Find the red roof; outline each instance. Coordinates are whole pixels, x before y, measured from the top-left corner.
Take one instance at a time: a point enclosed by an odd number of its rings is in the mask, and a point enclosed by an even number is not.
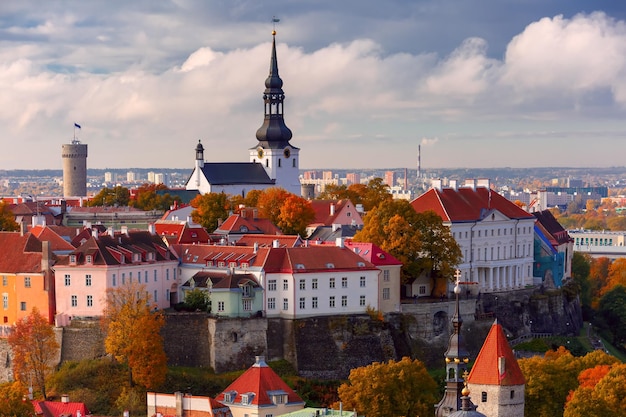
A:
[[[249,217],[238,214],[231,215],[216,229],[214,233],[225,234],[250,233],[272,234],[276,235],[280,233],[280,229],[272,223],[269,219],[257,217]]]
[[[205,266],[208,261],[214,261],[214,267],[220,261],[228,262],[229,259],[239,263],[244,262],[249,263],[249,266],[262,266],[268,253],[269,248],[260,248],[255,252],[253,247],[219,245],[199,244],[184,244],[182,245],[174,245],[170,247],[172,251],[180,260],[184,264],[193,264]]]
[[[42,415],[45,417],[50,417],[71,416],[76,417],[78,411],[83,417],[90,414],[84,403],[79,402],[47,401],[32,401],[36,415]]]
[[[271,248],[263,269],[268,273],[275,273],[279,272],[292,273],[304,273],[316,271],[341,270],[347,271],[352,270],[368,270],[377,269],[374,265],[361,257],[348,248],[328,245],[314,245],[307,247],[283,248]]]
[[[3,256],[0,256],[0,273],[38,273],[42,272],[42,267],[41,263],[42,259],[42,247],[41,242],[32,233],[27,233],[22,236],[19,232],[0,232],[0,252]]]
[[[472,384],[511,386],[525,384],[525,379],[514,355],[509,345],[501,325],[497,324],[497,319],[492,326],[488,335],[476,359],[468,378],[468,382]]]
[[[443,221],[454,222],[477,221],[482,219],[493,210],[497,210],[510,219],[514,219],[533,218],[533,216],[493,190],[481,187],[475,189],[467,187],[457,189],[447,188],[442,190],[432,189],[421,195],[411,202],[411,204],[417,213],[428,211],[433,211],[441,217]]]
[[[254,394],[249,404],[259,406],[274,405],[270,395],[274,394],[287,394],[287,403],[304,403],[302,399],[266,364],[263,357],[257,357],[257,362],[226,388],[221,394],[216,397],[216,400],[226,404],[231,403],[241,403],[241,394]],[[224,401],[224,394],[231,393],[235,394],[235,398],[231,402]]]
[[[41,241],[48,241],[50,245],[51,251],[71,251],[75,249],[73,245],[69,241],[65,239],[55,231],[52,227],[46,226],[36,226],[31,229],[31,233],[37,237]]]
[[[330,226],[335,223],[335,219],[344,208],[353,204],[348,200],[311,200],[311,206],[314,210],[315,214],[315,218],[311,224]],[[331,215],[331,207],[335,206],[332,209],[333,213]]]
[[[366,260],[377,266],[394,265],[402,265],[402,262],[372,243],[358,242],[347,240],[344,245]]]
[[[278,241],[278,245],[282,247],[294,247],[303,245],[303,241],[298,235],[276,235],[254,234],[248,234],[242,236],[236,243],[237,246],[248,246],[252,247],[255,243],[260,247],[273,247],[274,241]]]
[[[176,221],[160,220],[154,223],[156,234],[166,238],[170,244],[203,243],[208,243],[210,239],[208,232],[202,227],[198,225],[193,227],[186,223],[188,222]]]

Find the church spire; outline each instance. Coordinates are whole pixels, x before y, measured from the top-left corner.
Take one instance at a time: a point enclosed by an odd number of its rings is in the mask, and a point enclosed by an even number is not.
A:
[[[450,337],[447,351],[444,354],[446,365],[446,385],[444,395],[442,399],[435,407],[436,410],[435,415],[439,417],[447,416],[455,411],[461,410],[461,399],[463,396],[462,391],[464,387],[464,381],[463,376],[467,371],[467,365],[469,361],[469,353],[466,348],[462,334],[461,329],[463,321],[460,312],[460,308],[459,295],[461,291],[460,282],[461,273],[458,269],[455,274],[456,284],[454,288],[455,298],[455,312],[452,320],[453,332]]]
[[[275,30],[272,31],[273,38],[269,74],[265,81],[265,88],[263,96],[265,110],[264,113],[264,121],[262,125],[256,132],[256,137],[263,148],[278,149],[282,149],[289,145],[289,141],[292,137],[292,132],[285,124],[283,114],[284,109],[283,105],[285,96],[282,88],[283,82],[279,75],[276,51]]]

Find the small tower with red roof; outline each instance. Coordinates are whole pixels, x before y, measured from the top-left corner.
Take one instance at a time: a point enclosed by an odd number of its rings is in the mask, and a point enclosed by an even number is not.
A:
[[[492,326],[471,370],[468,379],[468,388],[474,394],[473,399],[479,410],[488,417],[524,417],[525,379],[512,350],[509,345],[502,327],[496,320]]]

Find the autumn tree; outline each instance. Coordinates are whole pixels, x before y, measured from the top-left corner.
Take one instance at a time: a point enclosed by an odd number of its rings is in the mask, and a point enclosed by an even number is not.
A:
[[[229,215],[229,211],[232,206],[229,195],[222,192],[220,193],[211,193],[201,194],[195,197],[190,203],[194,209],[191,214],[192,220],[196,223],[201,225],[210,232],[213,232],[218,226],[220,221],[224,221]]]
[[[35,306],[28,316],[21,319],[12,327],[8,342],[13,353],[13,371],[15,379],[25,386],[33,385],[37,388],[44,398],[46,398],[46,379],[53,371],[59,348],[53,328]]]
[[[26,388],[18,381],[14,382],[8,382],[0,385],[0,417],[31,417],[35,415],[34,407],[31,401],[24,401],[24,397],[28,394]]]
[[[386,363],[375,362],[368,366],[352,369],[347,383],[342,384],[338,389],[338,393],[344,408],[356,410],[359,415],[366,415],[370,417],[408,416],[423,416],[432,415],[438,392],[438,387],[422,362],[405,357],[398,362],[391,360]]]
[[[598,311],[594,322],[610,336],[611,342],[622,350],[626,350],[626,286],[621,285],[617,285],[600,299]]]
[[[105,344],[106,352],[114,356],[117,361],[128,366],[130,375],[130,382],[139,384],[149,389],[157,388],[164,382],[167,370],[167,360],[163,347],[163,342],[160,331],[165,322],[162,312],[153,309],[150,297],[145,290],[145,286],[135,283],[107,290],[105,311],[102,319],[103,327],[106,333]]]
[[[306,236],[306,228],[315,218],[315,212],[311,205],[310,201],[296,195],[292,194],[286,197],[281,206],[277,224],[276,224],[283,233],[289,235],[295,235]]]
[[[369,181],[367,185],[364,184],[338,185],[331,184],[326,186],[324,192],[319,195],[318,199],[332,199],[337,200],[344,199],[348,199],[354,204],[362,204],[364,211],[368,211],[376,207],[383,202],[388,202],[392,200],[392,196],[389,192],[389,186],[383,182],[381,178],[377,177]]]
[[[591,313],[591,284],[589,279],[591,260],[590,256],[579,252],[574,252],[572,258],[571,268],[573,281],[575,284],[579,292],[583,311],[583,316],[588,317]]]
[[[87,205],[92,207],[99,206],[108,206],[110,207],[115,206],[119,207],[128,206],[130,201],[130,191],[126,188],[121,186],[117,186],[112,188],[105,187],[88,202],[87,201]]]
[[[590,288],[592,300],[592,306],[596,309],[601,295],[601,290],[605,285],[607,281],[611,262],[608,258],[604,257],[592,258],[590,261],[590,270],[589,274]]]
[[[135,207],[141,210],[147,211],[154,210],[160,210],[167,211],[174,203],[176,201],[181,202],[180,197],[173,197],[167,192],[168,188],[163,184],[152,184],[146,183],[137,188],[135,199],[130,201],[131,206]]]
[[[284,202],[290,194],[289,192],[282,188],[278,187],[273,187],[265,190],[258,196],[257,205],[261,216],[270,220],[273,224],[278,225],[280,220],[281,208]]]
[[[20,226],[15,220],[14,214],[9,210],[8,205],[1,201],[0,202],[0,231],[18,231]]]
[[[626,368],[626,364],[613,365],[593,368],[592,375],[584,375],[588,380],[581,380],[578,388],[572,392],[568,401],[565,405],[563,417],[577,417],[581,416],[590,417],[618,416],[623,415],[626,408]],[[580,373],[582,378],[584,373]]]

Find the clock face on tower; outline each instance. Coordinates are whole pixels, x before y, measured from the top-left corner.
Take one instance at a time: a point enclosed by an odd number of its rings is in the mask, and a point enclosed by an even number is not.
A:
[[[257,154],[259,158],[263,158],[264,154],[264,151],[262,147],[259,147],[257,150]]]
[[[283,153],[285,158],[289,158],[290,156],[290,150],[289,148],[285,148]]]

